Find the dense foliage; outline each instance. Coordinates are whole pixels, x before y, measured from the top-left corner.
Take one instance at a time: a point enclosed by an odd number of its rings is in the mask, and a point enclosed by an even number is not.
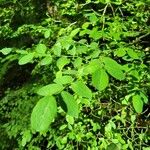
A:
[[[1,122],[0,135],[1,139],[0,144],[0,149],[11,149],[20,150],[24,149],[35,150],[57,149],[68,150],[113,150],[146,150],[150,149],[149,143],[150,135],[148,128],[150,124],[149,106],[150,92],[150,25],[150,0],[79,0],[13,0],[0,0],[0,101],[0,110]]]

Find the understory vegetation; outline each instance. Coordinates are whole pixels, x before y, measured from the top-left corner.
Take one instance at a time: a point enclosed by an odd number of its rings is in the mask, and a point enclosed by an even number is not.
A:
[[[149,139],[150,141],[150,107],[149,103],[150,95],[150,0],[6,0],[0,0],[0,118],[0,149],[3,150],[91,150],[150,150]]]

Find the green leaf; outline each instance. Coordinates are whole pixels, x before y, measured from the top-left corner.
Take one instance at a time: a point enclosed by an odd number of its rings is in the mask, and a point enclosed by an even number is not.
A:
[[[80,68],[82,64],[82,58],[78,57],[78,59],[77,57],[73,63],[74,67],[76,68]]]
[[[59,56],[61,56],[61,49],[62,47],[60,42],[58,42],[52,47],[52,51],[54,52],[54,55]]]
[[[100,59],[95,59],[91,61],[90,61],[88,65],[86,66],[85,67],[83,71],[85,75],[94,73],[95,71],[101,68],[101,64],[99,60]]]
[[[122,104],[127,105],[128,105],[129,99],[132,97],[133,93],[132,94],[126,95],[124,99],[122,100]]]
[[[76,75],[78,72],[75,70],[68,70],[70,69],[63,71],[63,74],[72,75]]]
[[[66,121],[71,125],[75,124],[74,123],[74,118],[72,116],[68,115],[66,115]]]
[[[44,86],[37,91],[37,95],[38,94],[42,96],[51,96],[51,95],[60,93],[63,89],[63,86],[59,84],[51,84]]]
[[[90,24],[90,22],[85,22],[82,26],[83,29],[87,29]]]
[[[35,49],[37,53],[41,54],[45,54],[47,48],[45,44],[39,44],[35,47],[37,48]]]
[[[138,113],[142,113],[143,109],[143,102],[140,95],[134,95],[132,98],[132,100],[133,106],[136,112]]]
[[[73,78],[70,76],[64,76],[57,78],[53,81],[56,83],[61,84],[65,84],[63,85],[68,84],[73,82]]]
[[[135,59],[139,59],[139,57],[137,53],[132,49],[127,49],[127,53],[131,58]]]
[[[57,62],[57,67],[60,69],[58,70],[62,70],[64,66],[70,63],[70,60],[66,57],[62,57],[58,59]]]
[[[90,33],[89,37],[94,38],[92,39],[97,40],[101,38],[102,36],[102,32],[100,30],[99,32],[97,28],[93,28]]]
[[[77,94],[80,96],[85,97],[91,99],[92,97],[92,93],[90,89],[81,81],[78,81],[74,82],[71,86],[72,90]]]
[[[0,50],[1,53],[5,55],[9,54],[12,50],[12,48],[4,48]]]
[[[73,37],[80,31],[80,28],[78,28],[74,29],[72,32],[71,30],[70,36]]]
[[[90,34],[91,32],[91,30],[87,29],[83,29],[85,30],[80,31],[79,36],[82,36],[86,34]]]
[[[89,18],[90,22],[94,24],[99,21],[99,20],[95,14],[93,13],[92,12],[89,16]]]
[[[97,49],[95,50],[90,54],[89,58],[98,58],[100,54],[100,50],[99,52]]]
[[[103,61],[106,66],[113,66],[111,67],[115,66],[117,68],[122,69],[122,66],[116,62],[116,61],[109,57],[103,57]]]
[[[20,58],[18,63],[20,64],[18,65],[23,65],[28,63],[32,61],[34,56],[34,53],[28,53],[28,54],[23,56],[23,57]]]
[[[70,46],[71,46],[73,41],[71,37],[69,36],[65,36],[60,38],[60,42],[63,48],[67,50],[68,50]]]
[[[119,80],[124,80],[125,79],[125,75],[123,71],[122,72],[123,68],[123,67],[114,60],[108,57],[103,57],[103,61],[105,65],[105,68],[110,75]]]
[[[119,150],[118,146],[116,144],[112,143],[107,146],[107,150]]]
[[[22,55],[27,55],[28,54],[27,50],[16,50],[15,52]]]
[[[64,130],[67,126],[67,124],[62,124],[64,125],[60,126],[59,130]]]
[[[63,99],[63,100],[65,103],[67,107],[67,114],[73,117],[78,117],[79,110],[78,109],[78,105],[76,101],[73,96],[69,93],[65,91],[63,91],[62,90],[61,95]]]
[[[143,147],[143,150],[150,150],[150,146],[148,147]]]
[[[57,106],[55,98],[51,96],[46,96],[48,97],[45,97],[39,100],[35,107],[34,108],[31,115],[31,126],[35,131],[39,132],[46,131],[48,128],[50,124],[54,119],[57,113]]]
[[[46,38],[49,38],[51,34],[51,30],[49,29],[50,30],[46,30],[44,34],[45,39]]]
[[[148,102],[148,97],[142,92],[140,92],[140,96],[144,103],[147,104]]]
[[[82,54],[82,53],[86,54],[89,50],[89,48],[87,46],[83,45],[81,46],[77,46],[76,49],[76,54]]]
[[[26,130],[23,134],[22,139],[22,143],[21,141],[22,146],[25,146],[27,142],[29,142],[31,140],[32,136],[31,132],[29,131],[31,130]]]
[[[91,42],[90,47],[91,50],[97,50],[95,51],[99,50],[99,46],[97,42]]]
[[[108,75],[104,69],[99,69],[95,71],[92,75],[92,82],[93,86],[99,90],[100,91],[104,90],[108,85],[109,83],[109,79]]]
[[[123,48],[118,48],[120,49],[117,49],[114,53],[115,56],[121,57],[125,56],[126,52],[127,51]]]
[[[41,60],[40,65],[49,65],[52,61],[52,56],[47,56]]]
[[[67,51],[67,54],[70,55],[74,56],[76,53],[76,46],[74,45],[71,49]]]

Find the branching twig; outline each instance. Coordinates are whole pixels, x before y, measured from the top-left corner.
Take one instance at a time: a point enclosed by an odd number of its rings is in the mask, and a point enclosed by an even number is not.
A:
[[[146,33],[148,34],[145,34],[135,39],[132,43],[133,44],[137,43],[138,42],[143,38],[149,35],[150,33]]]
[[[113,15],[114,17],[115,15],[114,9],[111,4],[111,3],[108,3],[111,9],[112,9]]]
[[[103,23],[102,30],[104,29],[105,23],[105,15],[107,8],[109,4],[108,2],[107,4],[104,8],[103,14],[102,15],[103,19]]]
[[[124,16],[124,15],[120,7],[118,8],[122,16],[123,18]]]

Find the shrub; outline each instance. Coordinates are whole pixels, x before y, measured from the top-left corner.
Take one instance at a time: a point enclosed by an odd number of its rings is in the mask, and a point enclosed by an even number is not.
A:
[[[0,86],[1,104],[0,115],[2,116],[1,123],[1,130],[0,134],[3,139],[0,145],[1,149],[27,149],[31,150],[48,149],[67,149],[65,150],[80,149],[96,150],[103,149],[114,150],[125,149],[140,149],[144,150],[149,149],[148,141],[149,137],[148,133],[149,117],[150,74],[149,63],[150,50],[149,39],[150,34],[149,23],[149,0],[136,0],[132,1],[110,0],[58,1],[37,1],[31,0],[27,2],[18,0],[10,1],[0,1],[0,34],[0,62]]]

